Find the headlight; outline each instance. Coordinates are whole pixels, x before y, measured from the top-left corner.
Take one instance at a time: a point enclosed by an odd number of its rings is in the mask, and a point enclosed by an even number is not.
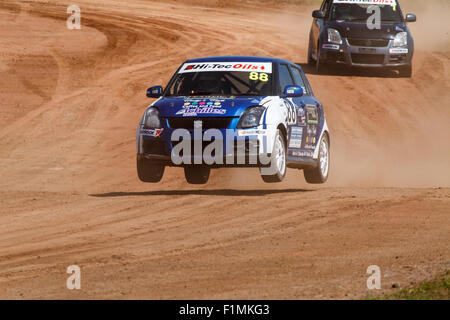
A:
[[[329,28],[328,31],[328,42],[336,44],[342,44],[342,39],[340,34],[338,30],[331,28]]]
[[[161,128],[161,123],[158,109],[151,107],[146,112],[144,120],[144,128],[149,128],[154,129]]]
[[[259,124],[262,114],[264,113],[265,107],[259,106],[255,106],[257,107],[253,107],[247,108],[241,117],[239,122],[237,128],[244,128],[257,127]]]
[[[397,34],[394,39],[394,43],[393,46],[396,47],[402,47],[407,46],[407,32],[401,32]]]

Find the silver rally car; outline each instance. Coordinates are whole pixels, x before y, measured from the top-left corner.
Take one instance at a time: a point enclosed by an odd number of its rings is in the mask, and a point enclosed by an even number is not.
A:
[[[324,65],[345,65],[353,67],[385,68],[398,70],[401,77],[412,77],[412,61],[414,50],[414,43],[407,22],[416,22],[416,15],[407,13],[405,18],[397,0],[324,0],[319,10],[315,10],[312,15],[314,19],[310,30],[308,54],[308,63],[316,67],[318,73]]]

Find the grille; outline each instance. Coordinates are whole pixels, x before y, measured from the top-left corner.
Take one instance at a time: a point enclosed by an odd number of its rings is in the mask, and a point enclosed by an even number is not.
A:
[[[209,129],[225,129],[229,127],[231,121],[232,121],[233,117],[215,117],[207,118],[205,117],[201,118],[189,117],[184,118],[168,118],[168,122],[170,127],[174,129],[194,129],[194,121],[202,120],[202,129],[206,130]]]
[[[362,64],[383,64],[384,60],[384,55],[361,54],[352,54],[351,57],[352,57],[352,61],[353,63]]]
[[[195,155],[195,144],[198,143],[201,147],[201,155],[199,152],[199,156],[202,155],[203,155],[205,149],[208,145],[212,143],[212,141],[209,141],[193,140],[194,139],[190,140],[190,154],[185,154],[184,151],[189,151],[184,149],[181,150],[179,155],[182,156],[191,156],[191,157]],[[182,138],[181,141],[172,141],[172,147],[174,147],[176,146],[184,140]],[[214,150],[211,155],[214,156],[215,156],[215,150]],[[223,141],[221,140],[222,145],[223,145]],[[215,141],[215,139],[211,139],[214,141]],[[225,152],[225,150],[222,151]]]
[[[327,51],[327,60],[330,61],[337,62],[341,62],[345,61],[345,57],[343,52],[333,52],[329,51],[328,53]]]
[[[389,44],[389,40],[385,39],[348,39],[349,44],[354,46],[371,47],[385,47]]]
[[[250,141],[247,136],[243,144],[239,143],[235,140],[229,142],[233,144],[234,154],[233,158],[234,164],[257,164],[252,161],[258,161],[258,157],[260,148],[259,141]],[[179,156],[184,157],[184,156],[191,157],[195,157],[195,143],[201,146],[201,152],[197,156],[203,155],[206,147],[213,142],[208,141],[190,140],[190,150],[190,154],[184,152],[189,152],[188,150],[183,149],[179,151]],[[225,157],[227,152],[227,146],[225,145],[223,140],[219,140],[222,145],[222,156]],[[182,142],[182,141],[172,141],[172,146],[173,148]],[[215,149],[211,152],[211,156],[216,156],[216,151]]]

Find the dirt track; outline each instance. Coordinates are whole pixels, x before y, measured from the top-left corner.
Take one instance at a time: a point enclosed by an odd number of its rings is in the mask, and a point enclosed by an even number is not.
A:
[[[82,30],[66,30],[66,1],[1,1],[0,15],[0,298],[363,298],[367,292],[365,268],[374,264],[381,266],[383,291],[389,292],[393,282],[405,286],[450,268],[450,145],[449,24],[445,18],[433,38],[425,31],[448,12],[429,1],[425,9],[405,0],[404,11],[417,11],[418,23],[410,26],[417,41],[413,79],[401,79],[390,73],[372,73],[365,77],[361,72],[317,75],[304,66],[317,96],[323,101],[332,135],[332,173],[329,183],[319,188],[305,184],[302,173],[290,169],[286,183],[264,186],[256,170],[215,170],[208,185],[200,189],[187,185],[181,169],[169,169],[160,185],[140,184],[135,173],[135,127],[149,101],[144,90],[152,84],[165,84],[181,62],[188,58],[213,55],[251,55],[276,56],[304,64],[312,7],[273,8],[266,5],[241,8],[206,7],[150,1],[77,0],[82,12]],[[82,271],[82,291],[68,291],[65,286],[67,265],[79,264]]]

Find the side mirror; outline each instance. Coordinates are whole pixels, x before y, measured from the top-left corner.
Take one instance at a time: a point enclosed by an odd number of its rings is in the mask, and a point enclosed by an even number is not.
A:
[[[312,17],[318,19],[323,19],[325,16],[323,11],[319,10],[314,10],[312,14]]]
[[[303,89],[299,86],[293,85],[289,85],[291,86],[286,86],[286,88],[284,90],[284,98],[288,98],[290,97],[292,98],[299,97],[303,96]]]
[[[149,88],[148,87],[146,94],[147,97],[152,98],[158,98],[162,96],[163,90],[162,86],[153,86]]]
[[[416,20],[416,15],[412,14],[407,14],[406,17],[406,22],[416,22],[417,18]]]

